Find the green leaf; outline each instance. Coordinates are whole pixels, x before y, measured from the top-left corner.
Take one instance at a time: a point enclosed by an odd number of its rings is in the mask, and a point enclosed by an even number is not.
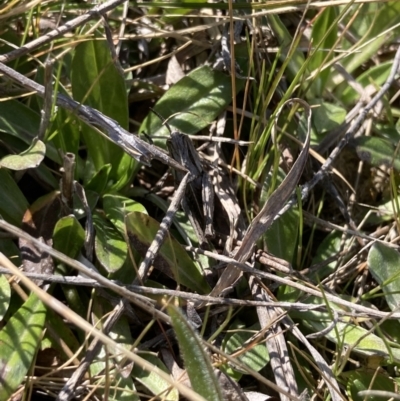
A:
[[[272,224],[262,237],[265,245],[269,252],[275,256],[292,263],[298,243],[299,215],[297,210],[292,209],[288,211]],[[292,240],[287,241],[287,237]]]
[[[262,238],[266,247],[272,254],[289,262],[292,263],[297,247],[299,220],[299,214],[297,210],[292,209],[288,211],[272,224],[270,228],[263,234]],[[263,187],[261,195],[261,203],[266,203],[271,180],[269,176]],[[279,168],[276,185],[279,185],[284,179],[286,174]],[[291,242],[287,242],[287,238],[291,238]]]
[[[389,141],[380,138],[374,137],[369,137],[363,136],[363,137],[354,138],[353,142],[356,146],[356,151],[360,159],[367,162],[372,165],[378,167],[382,165],[382,164],[389,167],[393,166],[396,170],[400,171],[400,159],[399,155],[395,155],[395,149]]]
[[[108,273],[114,273],[120,269],[124,264],[126,260],[128,252],[126,243],[121,235],[108,220],[104,218],[98,213],[93,213],[93,221],[96,232],[95,243],[95,252],[98,260]]]
[[[8,171],[0,168],[0,190],[1,194],[0,199],[0,216],[4,219],[10,223],[19,227],[21,224],[23,216],[28,207],[28,203],[18,186],[15,182],[11,176]]]
[[[122,316],[113,326],[108,335],[111,338],[119,345],[128,350],[130,350],[133,342],[130,329],[129,323],[126,317]],[[102,346],[101,350],[96,358],[96,362],[91,365],[91,371],[93,375],[97,375],[106,368],[106,363],[105,358],[107,358],[106,347],[109,354],[108,357],[112,357],[118,363],[125,360],[125,356],[114,347],[108,346]],[[98,296],[95,296],[93,304],[93,309],[94,323],[100,328],[102,328],[104,316],[112,312],[113,309],[110,303],[102,297]],[[128,364],[128,369],[130,369]]]
[[[78,219],[79,220],[85,217],[86,213],[84,205],[83,206],[81,199],[77,196],[76,192],[74,195],[73,204],[74,205],[73,212],[74,214]],[[96,192],[89,190],[85,190],[87,204],[90,210],[93,211],[97,204],[99,200],[99,194]]]
[[[135,365],[132,371],[132,377],[139,382],[149,390],[154,396],[158,396],[167,401],[179,401],[179,392],[174,388],[171,389],[171,385],[154,372],[149,372]],[[155,355],[149,352],[140,352],[139,356],[156,366],[163,371],[167,373],[170,373],[162,361]]]
[[[125,227],[125,219],[126,215],[130,213],[135,211],[147,214],[147,212],[144,206],[138,202],[126,197],[113,194],[105,194],[103,197],[103,209],[106,215],[106,216],[119,231],[124,236],[126,232]]]
[[[384,62],[367,69],[368,70],[363,73],[355,80],[365,88],[372,83],[378,86],[383,84],[389,76],[392,65],[392,61],[388,62]],[[341,102],[345,105],[350,105],[357,101],[359,97],[359,93],[349,85],[347,84],[343,84],[344,88],[343,92],[339,95]]]
[[[391,311],[397,310],[400,303],[400,273],[399,269],[400,263],[400,254],[395,250],[377,242],[371,247],[368,256],[368,262],[369,270],[371,274],[381,287]]]
[[[155,104],[154,110],[166,119],[174,114],[179,113],[170,119],[168,123],[172,129],[176,129],[188,135],[196,134],[212,122],[228,105],[232,99],[231,77],[221,72],[212,70],[210,66],[202,66],[189,73],[168,90],[162,98]],[[150,112],[140,127],[140,132],[145,132],[152,136],[161,136],[165,137],[169,136],[169,132],[167,128],[154,113]],[[244,80],[236,80],[236,89],[239,90],[244,86]],[[156,139],[156,143],[165,146]]]
[[[334,104],[323,101],[317,108],[313,108],[312,119],[313,127],[319,136],[331,130],[340,126],[344,122],[347,113],[346,109],[343,108]]]
[[[0,124],[0,130],[8,133],[23,140],[25,143],[30,144],[33,138],[38,134],[40,123],[40,115],[20,101],[14,100],[9,100],[1,103]]]
[[[282,62],[287,62],[287,67],[286,71],[285,71],[290,78],[290,80],[298,74],[305,62],[304,55],[300,50],[296,48],[290,56],[289,54],[289,50],[292,45],[294,39],[292,35],[288,30],[285,25],[282,21],[281,17],[277,15],[270,14],[268,17],[268,22],[278,42],[281,49],[280,54],[280,58]],[[288,60],[289,55],[290,59]]]
[[[337,8],[333,7],[326,7],[319,15],[313,24],[312,33],[312,42],[314,49],[309,65],[310,70],[316,70],[323,67],[325,65],[334,57],[332,53],[328,58],[329,50],[332,49],[337,39],[337,29],[338,25],[335,21],[337,16]],[[318,75],[312,85],[311,90],[317,98],[323,95],[328,80],[331,73],[330,69],[326,69],[319,72]]]
[[[27,300],[11,318],[0,332],[0,401],[5,401],[9,398],[22,382],[29,369],[41,339],[41,335],[44,328],[46,313],[46,308],[33,292]]]
[[[20,255],[20,250],[16,244],[12,239],[7,238],[3,238],[1,239],[0,240],[0,252],[4,254],[9,259],[17,266],[18,266],[22,263]]]
[[[11,288],[6,276],[2,274],[1,276],[0,274],[0,321],[2,321],[6,312],[7,312],[8,308],[10,304],[11,294]]]
[[[75,216],[71,215],[62,218],[58,220],[54,228],[53,239],[53,244],[54,248],[68,256],[75,259],[84,245],[85,237],[85,232]]]
[[[54,110],[55,116],[49,129],[49,133],[47,140],[54,144],[55,149],[61,149],[64,153],[70,152],[76,155],[78,161],[78,154],[80,137],[79,120],[71,111],[59,107]],[[62,85],[58,85],[59,94],[70,96],[70,94],[64,89]]]
[[[309,279],[313,282],[319,282],[329,275],[334,272],[338,264],[338,260],[336,258],[327,264],[322,262],[327,261],[330,257],[334,256],[339,255],[340,251],[344,249],[350,245],[350,240],[346,240],[345,244],[343,244],[343,236],[342,232],[334,231],[325,237],[319,245],[311,264],[311,265],[315,265],[320,263],[324,263],[320,268],[316,270],[311,274],[309,274]]]
[[[199,293],[209,293],[211,289],[201,272],[185,250],[182,247],[172,236],[167,236],[156,260],[155,266],[160,269],[166,274],[173,277],[179,283]],[[143,257],[159,229],[159,223],[149,216],[139,212],[133,212],[126,216],[125,223],[130,243]]]
[[[187,320],[182,314],[179,309],[171,305],[167,307],[168,314],[170,315],[179,346],[193,390],[209,401],[224,401],[220,387],[209,358],[206,352],[199,336]]]
[[[116,68],[112,61],[107,43],[103,41],[94,40],[83,42],[76,47],[72,66],[72,90],[75,100],[95,108],[119,123],[124,129],[128,129],[128,103],[124,79]],[[96,171],[100,171],[103,166],[109,163],[112,167],[110,177],[112,182],[107,185],[115,190],[120,189],[128,183],[132,176],[134,167],[136,162],[119,147],[103,137],[95,130],[86,125],[82,125],[82,134],[88,150],[89,156],[93,163]]]
[[[110,390],[107,398],[110,400],[121,401],[139,401],[133,381],[129,376],[132,366],[130,363],[121,368],[112,376]],[[108,364],[116,365],[120,365],[125,359],[124,355],[122,354],[113,347],[107,346],[102,346],[95,360],[90,366],[90,371],[93,377],[99,375],[99,382],[102,384],[98,390],[105,395],[104,384],[104,376],[99,374],[110,367]],[[108,335],[119,345],[130,351],[133,341],[131,334],[129,323],[126,317],[122,316],[113,326]],[[102,327],[102,318],[113,310],[111,306],[104,298],[96,296],[93,305],[93,313],[96,326]],[[106,359],[112,360],[107,362]]]
[[[2,131],[17,137],[30,146],[32,144],[32,140],[36,137],[39,131],[40,121],[40,115],[19,101],[13,100],[12,100],[1,103],[0,124],[0,131]],[[46,155],[52,160],[60,164],[60,157],[56,147],[49,142],[46,147]]]
[[[47,344],[49,346],[46,348],[53,348],[57,350],[61,355],[65,355],[66,359],[70,356],[66,354],[64,345],[67,345],[70,350],[76,352],[80,349],[80,344],[76,336],[76,333],[73,332],[74,328],[75,327],[71,326],[52,310],[50,308],[47,312],[46,321],[46,325],[52,328],[52,331],[46,330],[44,338],[41,343],[41,349],[44,350]],[[59,339],[62,339],[62,343],[60,343]],[[83,316],[87,317],[85,314]]]
[[[236,321],[229,327],[229,331],[235,331],[227,334],[224,339],[222,344],[224,352],[228,354],[232,354],[236,352],[240,352],[240,355],[236,357],[240,362],[257,372],[267,365],[269,361],[269,355],[265,343],[254,345],[249,345],[246,352],[242,352],[245,345],[244,345],[255,333],[260,331],[260,325],[256,324],[250,327],[246,327],[238,321]],[[234,366],[233,369],[242,373],[246,374],[247,372],[243,370],[243,371]]]
[[[24,170],[30,168],[37,168],[45,157],[46,147],[44,143],[36,138],[32,141],[32,145],[26,150],[18,155],[10,155],[3,157],[0,161],[0,167],[4,167],[13,170]]]
[[[390,362],[393,358],[397,364],[400,362],[400,350],[389,346],[387,342],[383,341],[380,337],[361,327],[351,323],[351,318],[342,316],[341,321],[337,322],[334,328],[324,336],[328,339],[341,347],[349,347],[355,352],[361,355],[369,357],[374,356],[378,356]],[[289,316],[299,319],[303,325],[313,332],[318,332],[327,328],[332,323],[332,316],[327,312],[322,312],[312,311],[302,312],[292,311]],[[311,297],[305,302],[313,304],[321,302],[321,298]],[[329,306],[340,311],[340,306],[330,303]]]
[[[398,25],[400,22],[400,6],[398,2],[391,2],[387,3],[378,2],[374,3],[365,4],[357,10],[357,18],[354,18],[354,13],[350,12],[342,19],[341,23],[350,27],[349,33],[357,39],[357,47],[358,51],[352,52],[346,57],[342,58],[341,62],[347,73],[352,74],[364,64],[373,58],[386,43],[390,42],[398,35],[399,31]],[[342,49],[345,49],[353,46],[353,41],[344,41]],[[388,30],[386,35],[381,34]],[[349,87],[347,82],[345,86]]]
[[[85,185],[85,189],[93,191],[99,194],[103,193],[103,192],[106,188],[109,181],[109,179],[111,171],[111,166],[110,164],[106,164],[97,171],[94,176],[92,176],[89,182]]]
[[[368,371],[366,368],[362,369],[343,372],[342,375],[347,381],[347,396],[353,401],[365,401],[366,399],[369,401],[383,401],[382,396],[375,396],[369,395],[368,397],[359,395],[357,394],[361,391],[370,390],[379,390],[389,392],[395,392],[397,388],[395,381],[381,371]],[[390,398],[389,395],[386,397]]]

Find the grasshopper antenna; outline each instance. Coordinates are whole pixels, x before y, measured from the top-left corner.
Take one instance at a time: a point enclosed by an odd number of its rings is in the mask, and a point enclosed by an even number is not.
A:
[[[170,125],[168,123],[168,118],[167,120],[162,117],[157,111],[151,108],[149,109],[162,121],[162,125],[165,125],[167,128],[170,134],[172,134],[172,131]]]

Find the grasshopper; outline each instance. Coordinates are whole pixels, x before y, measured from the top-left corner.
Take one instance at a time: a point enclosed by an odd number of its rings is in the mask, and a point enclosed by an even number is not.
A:
[[[214,237],[213,221],[214,207],[214,189],[210,177],[203,168],[200,158],[190,138],[185,134],[177,130],[172,130],[168,124],[158,113],[153,110],[170,132],[170,136],[167,140],[167,146],[171,157],[188,171],[190,176],[181,204],[183,210],[188,217],[198,239],[200,245],[205,245],[209,239]],[[182,171],[173,169],[173,175],[177,186],[181,183],[186,173]]]
[[[188,184],[183,198],[181,204],[182,208],[189,218],[201,246],[208,239],[214,237],[213,221],[214,207],[214,190],[209,175],[204,171],[198,154],[190,138],[186,135],[178,131],[172,131],[168,140],[167,144],[171,157],[186,168],[192,176],[191,180]],[[174,177],[177,185],[181,182],[185,174],[182,171],[174,170]]]

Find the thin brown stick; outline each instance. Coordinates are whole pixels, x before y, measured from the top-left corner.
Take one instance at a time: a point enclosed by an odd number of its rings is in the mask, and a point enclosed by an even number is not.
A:
[[[0,63],[7,63],[29,53],[43,45],[49,43],[55,39],[61,37],[66,33],[86,23],[92,19],[99,18],[98,17],[115,8],[127,0],[110,0],[102,4],[95,7],[84,14],[47,33],[17,49],[13,50],[6,54],[0,56]]]

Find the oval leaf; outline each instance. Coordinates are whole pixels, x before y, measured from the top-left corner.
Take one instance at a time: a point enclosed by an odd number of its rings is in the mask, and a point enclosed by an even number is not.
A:
[[[369,270],[371,274],[381,287],[391,311],[397,310],[400,304],[400,273],[399,269],[400,261],[400,254],[392,248],[387,247],[380,243],[375,243],[371,248],[368,255],[368,262]]]
[[[138,202],[126,197],[113,194],[105,194],[103,197],[103,209],[106,214],[106,216],[119,231],[123,236],[125,233],[125,216],[130,213],[135,211],[147,214],[147,212],[144,206]]]
[[[112,60],[107,42],[95,40],[82,42],[76,47],[72,67],[72,91],[75,100],[95,108],[116,121],[124,128],[128,130],[128,101],[124,79],[116,68]],[[123,187],[131,178],[133,171],[136,162],[119,147],[100,135],[92,128],[87,125],[82,125],[82,133],[90,158],[93,162],[96,172],[101,170],[106,163],[112,166],[108,185],[117,190]]]
[[[188,135],[195,134],[211,123],[228,105],[232,99],[232,94],[231,77],[208,66],[202,66],[191,72],[176,83],[157,103],[154,108],[156,112],[166,119],[176,113],[176,115],[167,121],[171,128],[178,130]],[[154,113],[150,113],[143,122],[140,128],[140,132],[145,132],[153,136],[169,136],[169,132],[167,128]],[[237,80],[236,83],[237,91],[243,87],[245,80]]]
[[[41,334],[44,327],[46,313],[46,308],[33,292],[28,299],[11,318],[0,332],[0,401],[6,401],[18,387],[24,379],[29,369],[41,339]]]
[[[372,372],[362,368],[361,369],[349,371],[342,374],[347,380],[347,391],[352,401],[383,401],[383,397],[378,395],[374,397],[373,395],[367,396],[357,394],[361,391],[372,390],[378,390],[385,391],[389,399],[389,392],[395,392],[397,388],[396,379],[394,379],[385,374],[376,371]]]
[[[154,263],[154,266],[172,277],[179,283],[199,293],[208,293],[211,289],[200,271],[184,249],[173,237],[167,236]],[[143,257],[159,229],[159,223],[148,215],[138,212],[132,212],[125,219],[126,228],[130,243]]]
[[[315,102],[319,105],[313,111],[312,118],[313,126],[319,138],[325,133],[338,127],[344,122],[347,113],[346,109],[334,104],[322,101],[324,102]]]
[[[27,150],[23,152],[18,155],[9,155],[4,157],[0,162],[0,166],[13,170],[24,170],[30,168],[35,168],[39,166],[45,156],[46,150],[46,146],[41,140],[35,139],[32,144]]]
[[[394,359],[398,364],[400,361],[400,350],[389,346],[389,344],[376,335],[365,329],[352,323],[349,317],[341,317],[341,321],[337,322],[334,328],[325,335],[325,337],[336,344],[343,346],[350,347],[353,351],[365,356],[378,356],[390,360]],[[302,324],[314,332],[319,332],[325,330],[332,322],[332,315],[326,312],[319,312],[315,311],[301,312],[291,311],[290,315],[301,320]],[[320,299],[311,296],[306,303],[320,303]],[[340,311],[340,307],[330,302],[330,307]]]
[[[88,190],[93,191],[100,194],[104,191],[109,181],[109,178],[111,170],[111,166],[110,164],[106,164],[93,176],[91,177],[89,182],[85,185],[85,189]]]
[[[179,401],[179,395],[178,391],[174,388],[171,389],[171,385],[154,372],[150,372],[143,369],[136,365],[135,365],[132,371],[132,377],[139,382],[149,390],[153,395],[158,396],[167,401]],[[160,369],[169,374],[167,368],[159,358],[153,354],[148,352],[144,353],[139,353],[141,357]]]
[[[28,206],[28,203],[23,194],[16,183],[9,173],[9,172],[3,169],[0,169],[0,189],[1,193],[0,200],[0,216],[10,223],[19,227],[21,224],[23,216]]]
[[[85,232],[75,216],[71,215],[62,218],[58,220],[54,228],[53,239],[53,244],[54,248],[68,256],[75,259],[79,253],[84,244],[85,236]]]
[[[171,318],[173,327],[178,341],[179,346],[192,387],[195,391],[209,401],[223,401],[222,393],[220,387],[209,358],[205,350],[200,338],[188,321],[176,307],[169,305],[167,310]]]
[[[248,328],[235,321],[230,327],[229,331],[235,331],[227,334],[223,342],[223,348],[225,353],[232,354],[236,352],[240,352],[240,354],[237,358],[240,362],[246,365],[253,370],[258,372],[264,367],[266,366],[269,361],[269,355],[265,343],[247,346],[247,352],[242,352],[246,342],[251,339],[256,332],[260,331],[260,325],[256,324]],[[233,369],[245,374],[248,372],[239,370],[235,365]]]
[[[394,167],[398,171],[400,171],[400,160],[399,156],[395,156],[395,150],[391,143],[383,139],[375,137],[364,137],[366,136],[354,139],[354,143],[356,144],[356,151],[360,159],[367,162],[372,165],[378,167],[384,165],[390,167]]]
[[[0,275],[0,322],[4,317],[5,313],[7,312],[9,306],[11,295],[11,290],[10,285],[5,275]]]
[[[105,219],[97,213],[93,213],[93,222],[96,230],[95,249],[96,256],[101,264],[106,270],[107,272],[112,273],[118,271],[124,264],[127,257],[127,244],[117,230]]]

